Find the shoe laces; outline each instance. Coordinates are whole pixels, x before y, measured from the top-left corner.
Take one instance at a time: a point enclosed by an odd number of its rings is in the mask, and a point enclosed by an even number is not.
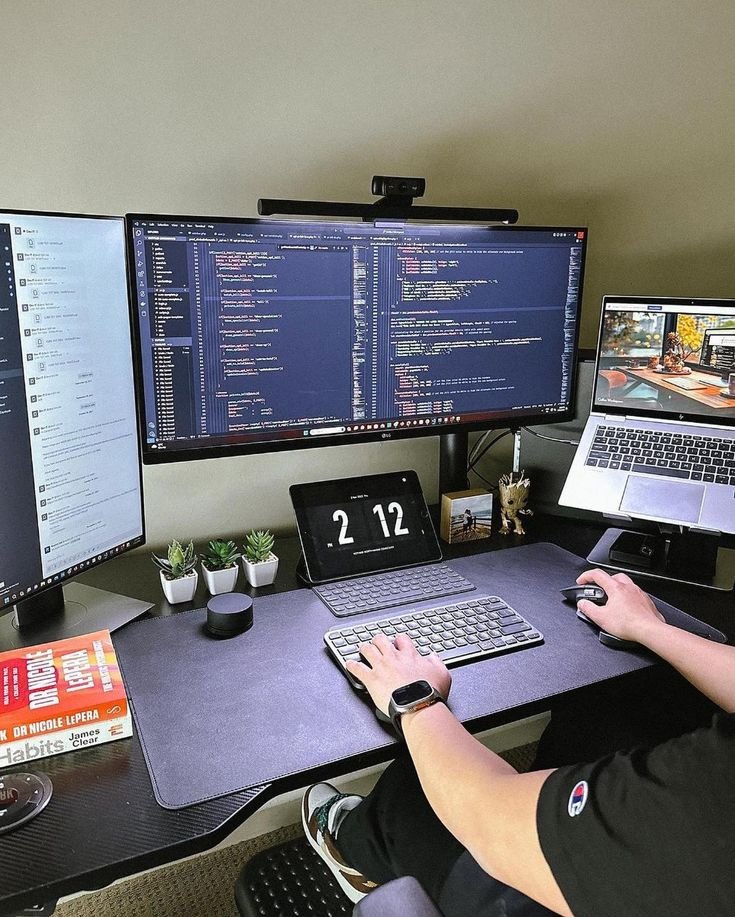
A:
[[[315,809],[314,814],[318,828],[324,834],[329,832],[328,826],[329,814],[334,805],[343,799],[347,798],[349,794],[341,793],[337,793]]]

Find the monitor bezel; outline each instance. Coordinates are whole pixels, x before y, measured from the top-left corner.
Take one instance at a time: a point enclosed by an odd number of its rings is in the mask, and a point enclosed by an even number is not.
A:
[[[81,212],[59,211],[0,207],[0,218],[4,214],[20,216],[72,218],[122,223],[124,268],[128,284],[128,323],[130,339],[131,357],[133,361],[132,372],[137,450],[138,456],[138,483],[140,499],[140,535],[125,541],[98,556],[90,557],[78,565],[81,569],[65,571],[42,586],[43,576],[39,583],[31,584],[32,594],[21,597],[16,602],[0,605],[0,617],[12,613],[14,609],[19,616],[19,620],[23,618],[22,606],[43,596],[70,584],[80,575],[114,558],[146,544],[146,529],[141,442],[140,431],[141,427],[135,375],[135,351],[134,326],[129,306],[129,274],[127,262],[127,251],[124,216],[112,214],[92,214]],[[39,618],[47,616],[52,610],[39,612]],[[35,619],[35,614],[31,611],[31,616]]]
[[[735,418],[719,417],[715,414],[709,413],[652,410],[644,408],[635,408],[629,404],[621,406],[598,400],[598,382],[602,352],[602,339],[606,306],[615,304],[630,305],[664,305],[730,308],[735,318],[735,299],[703,297],[678,297],[604,294],[602,300],[595,357],[595,371],[592,395],[591,411],[598,414],[620,417],[641,417],[684,422],[709,426],[735,427]]]
[[[580,225],[480,224],[472,229],[486,228],[490,231],[511,234],[523,232],[584,232],[574,341],[570,362],[570,398],[568,408],[552,413],[514,412],[512,418],[506,410],[497,416],[448,424],[440,428],[433,425],[326,435],[313,438],[303,437],[280,437],[264,441],[220,443],[211,446],[199,445],[181,449],[155,449],[146,441],[144,384],[141,335],[137,315],[137,294],[133,250],[133,225],[135,221],[202,222],[245,224],[298,224],[365,225],[365,221],[344,219],[301,219],[190,215],[138,212],[125,214],[130,309],[133,332],[134,372],[136,383],[137,412],[140,424],[139,439],[143,465],[154,465],[244,455],[283,452],[334,446],[398,441],[493,429],[519,429],[523,426],[535,426],[569,421],[575,416],[577,360],[583,302],[585,264],[589,238],[588,226]],[[386,220],[378,217],[372,225],[388,222],[392,224],[403,223],[419,226],[433,226],[458,227],[465,224],[438,221]]]

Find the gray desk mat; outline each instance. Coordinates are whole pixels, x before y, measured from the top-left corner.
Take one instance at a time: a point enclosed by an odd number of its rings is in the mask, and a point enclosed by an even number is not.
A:
[[[309,589],[254,598],[254,626],[246,633],[225,640],[209,637],[204,629],[205,609],[134,622],[113,635],[156,799],[165,808],[180,808],[250,787],[290,778],[290,787],[307,784],[314,771],[340,773],[348,760],[395,743],[392,732],[376,719],[372,706],[353,690],[328,656],[322,633],[339,623]],[[544,633],[545,644],[453,669],[452,709],[463,722],[502,713],[651,665],[654,660],[647,653],[615,650],[603,647],[590,627],[576,618],[574,607],[562,601],[559,590],[574,583],[577,574],[590,566],[582,559],[552,544],[532,544],[450,561],[452,566],[477,585],[477,594],[499,594]],[[664,603],[657,603],[668,619],[683,615]],[[385,616],[386,612],[363,616],[363,620]],[[465,593],[455,601],[470,600],[474,593]]]

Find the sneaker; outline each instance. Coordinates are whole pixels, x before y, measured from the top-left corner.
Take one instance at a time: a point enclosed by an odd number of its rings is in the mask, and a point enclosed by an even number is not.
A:
[[[340,825],[346,814],[357,806],[362,800],[361,796],[341,794],[333,785],[326,783],[320,783],[312,786],[305,792],[302,803],[302,822],[307,839],[329,868],[342,890],[352,902],[358,902],[370,891],[377,886],[358,871],[345,862],[335,843],[336,836]]]

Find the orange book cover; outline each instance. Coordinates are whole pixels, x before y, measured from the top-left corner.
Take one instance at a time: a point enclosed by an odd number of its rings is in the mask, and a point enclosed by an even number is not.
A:
[[[9,743],[27,740],[33,741],[50,734],[79,730],[81,735],[89,727],[89,735],[100,735],[101,731],[92,727],[111,721],[128,728],[104,730],[107,738],[91,742],[80,740],[80,744],[91,744],[131,734],[129,709],[125,689],[109,631],[105,630],[0,653],[0,750]]]

